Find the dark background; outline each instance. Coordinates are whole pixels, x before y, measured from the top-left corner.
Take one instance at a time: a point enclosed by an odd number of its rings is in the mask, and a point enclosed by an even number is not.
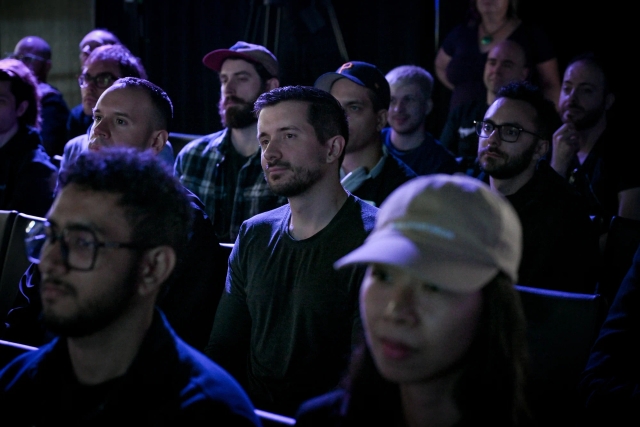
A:
[[[348,60],[361,60],[375,64],[385,73],[395,66],[409,64],[421,65],[435,75],[433,64],[437,48],[450,29],[464,19],[469,0],[352,0],[335,1],[321,0],[180,0],[146,0],[119,2],[96,0],[96,26],[111,29],[144,63],[150,80],[165,89],[174,102],[175,118],[173,131],[192,134],[206,134],[221,129],[217,108],[219,85],[217,75],[202,64],[202,57],[212,50],[229,47],[239,40],[265,45],[278,57],[282,69],[281,85],[311,85],[320,74],[337,69],[345,60],[339,47],[339,40],[343,39]],[[569,58],[585,50],[594,50],[611,62],[612,81],[624,80],[622,73],[629,65],[629,55],[621,54],[620,48],[635,56],[635,35],[627,39],[621,36],[625,11],[617,2],[593,3],[582,0],[520,0],[519,13],[521,18],[543,26],[553,40],[560,66],[561,77]],[[442,128],[448,108],[449,91],[436,80],[434,95],[435,108],[430,118],[430,130],[437,136]],[[631,95],[627,92],[618,94],[616,109]],[[331,23],[337,21],[337,31]],[[337,20],[331,21],[332,12]]]

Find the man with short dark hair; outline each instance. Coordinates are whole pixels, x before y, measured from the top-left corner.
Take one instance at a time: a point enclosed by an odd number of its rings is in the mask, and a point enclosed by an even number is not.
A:
[[[15,59],[1,59],[0,64],[0,210],[12,210],[36,216],[43,216],[51,206],[57,177],[57,169],[52,163],[42,144],[39,128],[39,98],[36,80],[26,65]]]
[[[60,155],[67,140],[66,124],[69,116],[69,109],[60,91],[46,81],[52,66],[50,45],[39,36],[28,36],[21,39],[15,46],[12,58],[21,60],[33,73],[38,81],[38,88],[40,95],[41,134],[43,145],[50,156]]]
[[[499,89],[503,86],[513,81],[524,80],[529,76],[529,69],[525,50],[518,42],[507,39],[496,44],[488,52],[484,67],[483,78],[486,95],[456,106],[449,113],[440,136],[441,143],[455,154],[461,171],[469,175],[476,176],[480,173],[477,166],[477,151],[478,140],[475,131],[475,122],[482,120],[487,109],[493,102]]]
[[[190,141],[177,155],[174,173],[184,185],[200,197],[213,224],[218,238],[221,242],[234,243],[243,221],[259,213],[276,208],[286,203],[286,198],[274,194],[265,181],[260,164],[260,151],[256,139],[256,118],[253,112],[253,104],[259,95],[279,86],[279,67],[277,59],[268,49],[259,45],[239,41],[230,48],[214,50],[203,57],[203,64],[218,73],[221,85],[221,94],[218,106],[224,130]]]
[[[262,166],[268,184],[274,193],[288,198],[289,203],[279,208],[256,215],[243,223],[229,259],[226,288],[220,301],[206,353],[238,379],[258,408],[292,416],[302,401],[336,386],[347,364],[353,341],[361,331],[358,309],[358,294],[364,271],[360,267],[338,272],[332,268],[334,261],[363,243],[374,224],[377,208],[346,192],[340,182],[340,166],[349,137],[346,115],[337,100],[325,91],[306,86],[289,86],[274,89],[261,95],[255,105]]]
[[[344,64],[336,71],[323,74],[316,81],[314,86],[328,92],[338,100],[348,115],[350,144],[346,148],[345,159],[341,167],[342,184],[348,191],[375,206],[379,205],[397,186],[418,175],[390,152],[382,142],[381,131],[387,124],[387,114],[390,102],[390,89],[389,84],[380,70],[372,64],[359,61],[352,61]]]
[[[524,81],[517,81],[502,87],[476,128],[479,137],[478,150],[479,164],[489,177],[491,187],[506,196],[518,213],[523,229],[523,256],[518,275],[518,283],[527,286],[582,293],[594,293],[599,271],[600,261],[595,228],[589,217],[585,200],[556,173],[544,158],[548,150],[553,133],[558,125],[559,119],[554,104],[546,98],[538,87]]]
[[[150,153],[141,153],[135,149],[112,149],[104,151],[83,153],[76,162],[61,172],[59,192],[45,221],[28,230],[25,242],[30,259],[37,264],[42,277],[40,290],[44,322],[58,337],[34,351],[20,355],[0,371],[0,411],[7,420],[18,420],[29,425],[113,425],[124,421],[139,425],[194,425],[208,419],[227,425],[260,425],[251,402],[236,381],[227,373],[177,336],[156,304],[170,281],[187,248],[193,212],[185,190],[173,176],[171,169]]]
[[[551,166],[588,200],[590,213],[598,224],[603,251],[611,220],[614,215],[640,221],[640,175],[637,171],[636,156],[630,153],[629,139],[625,132],[628,124],[615,122],[609,112],[615,103],[614,83],[607,74],[605,62],[591,51],[572,58],[565,71],[558,103],[562,120],[562,124],[553,135],[553,147],[551,159]]]

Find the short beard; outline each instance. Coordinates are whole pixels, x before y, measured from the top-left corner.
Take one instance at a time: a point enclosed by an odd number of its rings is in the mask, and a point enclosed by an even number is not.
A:
[[[82,308],[75,316],[65,318],[58,316],[53,316],[50,312],[48,315],[45,309],[43,312],[43,323],[46,329],[57,335],[68,337],[83,337],[91,335],[105,328],[110,324],[129,308],[136,293],[137,269],[137,264],[132,269],[126,278],[126,282],[120,285],[119,293],[110,294],[108,300],[102,299],[98,301],[93,301],[88,305]]]
[[[264,175],[269,187],[274,194],[288,198],[298,196],[305,192],[321,179],[322,175],[321,171],[317,169],[314,170],[297,167],[299,168],[292,168],[293,173],[293,177],[290,181],[281,183],[273,183],[268,180],[266,174]]]
[[[245,128],[257,122],[257,118],[253,111],[253,104],[242,102],[242,104],[229,107],[225,109],[220,103],[219,112],[221,118],[221,122],[224,127],[235,129]]]
[[[604,103],[597,108],[597,109],[585,111],[584,116],[579,119],[574,121],[573,123],[576,129],[576,130],[580,131],[590,129],[594,127],[606,112],[605,108]]]
[[[481,164],[482,169],[490,176],[496,179],[510,179],[524,172],[529,166],[535,154],[536,148],[536,144],[532,144],[530,148],[516,157],[508,158],[506,162],[502,165],[493,166],[492,163],[494,159],[490,159],[489,163]]]

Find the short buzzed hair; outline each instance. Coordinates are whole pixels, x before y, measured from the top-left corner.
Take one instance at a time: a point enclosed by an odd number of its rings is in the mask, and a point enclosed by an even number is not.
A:
[[[125,77],[115,81],[112,88],[134,88],[143,91],[148,94],[153,106],[155,114],[156,128],[169,132],[172,124],[173,116],[173,104],[167,93],[163,89],[146,79],[134,77]]]
[[[418,85],[426,101],[427,100],[431,99],[434,83],[434,77],[425,69],[415,65],[403,65],[395,68],[388,72],[385,77],[389,84],[389,85],[414,83]]]

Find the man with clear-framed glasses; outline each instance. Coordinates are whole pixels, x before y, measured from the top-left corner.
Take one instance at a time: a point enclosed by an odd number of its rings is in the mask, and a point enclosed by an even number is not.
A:
[[[203,354],[180,339],[157,304],[160,298],[173,286],[178,286],[176,271],[187,251],[193,218],[188,192],[173,176],[171,168],[151,153],[129,148],[112,148],[98,152],[85,152],[60,175],[60,190],[44,222],[27,230],[25,242],[29,258],[36,264],[41,276],[40,293],[44,325],[57,335],[52,341],[13,360],[0,371],[0,411],[6,419],[19,420],[28,425],[112,425],[125,418],[128,423],[143,425],[193,425],[210,418],[224,425],[260,426],[251,402],[236,380]]]
[[[551,167],[546,159],[553,133],[559,125],[559,117],[553,103],[545,98],[542,91],[536,86],[522,80],[502,87],[481,121],[476,122],[475,129],[478,139],[478,163],[489,178],[489,185],[508,199],[517,211],[523,227],[523,256],[519,272],[519,284],[529,286],[573,292],[593,293],[597,282],[599,255],[596,231],[587,211],[586,201],[571,188]]]
[[[38,89],[40,93],[41,119],[41,134],[43,145],[50,156],[60,155],[67,140],[66,126],[69,115],[69,109],[61,93],[58,89],[47,82],[48,76],[52,66],[50,45],[39,36],[28,36],[21,39],[16,45],[13,52],[7,55],[24,63],[32,72],[38,81]]]

